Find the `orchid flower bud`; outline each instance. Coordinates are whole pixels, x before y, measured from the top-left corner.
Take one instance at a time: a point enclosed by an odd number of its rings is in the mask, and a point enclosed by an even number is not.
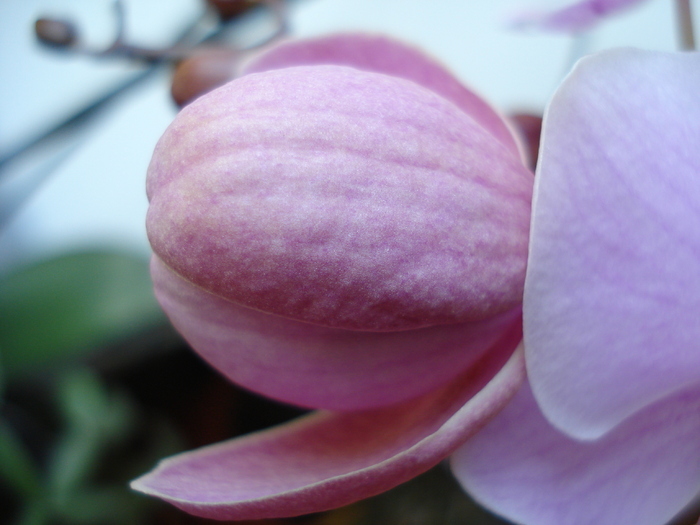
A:
[[[527,251],[533,176],[521,159],[519,147],[502,118],[438,64],[415,50],[385,38],[362,35],[340,35],[278,46],[246,66],[245,75],[184,107],[157,145],[148,173],[148,234],[154,250],[152,273],[157,297],[173,323],[198,353],[234,382],[264,395],[302,406],[326,409],[273,429],[170,458],[131,485],[136,489],[161,498],[193,514],[220,519],[255,519],[298,515],[336,507],[382,492],[438,464],[506,405],[524,379],[521,308]]]
[[[148,173],[148,234],[155,253],[154,278],[158,297],[178,329],[204,357],[236,383],[283,401],[317,408],[358,409],[402,401],[430,390],[471,364],[498,339],[517,316],[522,297],[527,250],[532,174],[525,168],[509,135],[507,142],[478,120],[482,106],[464,109],[433,90],[408,79],[347,66],[315,64],[250,73],[184,108],[159,142]],[[503,126],[496,114],[488,113],[490,127]],[[459,85],[462,99],[475,97]]]

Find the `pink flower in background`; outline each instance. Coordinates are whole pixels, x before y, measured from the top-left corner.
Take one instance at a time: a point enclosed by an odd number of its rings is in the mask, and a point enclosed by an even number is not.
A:
[[[555,95],[546,113],[534,195],[530,249],[524,299],[524,341],[529,382],[502,413],[453,457],[453,469],[468,491],[484,504],[517,523],[540,525],[618,524],[655,525],[667,522],[700,492],[700,206],[700,56],[696,53],[659,53],[630,50],[614,50],[582,60]]]
[[[148,234],[154,250],[152,273],[157,297],[177,329],[205,359],[234,382],[275,399],[322,410],[286,425],[171,458],[132,485],[139,490],[162,498],[194,514],[221,519],[248,519],[297,515],[331,508],[382,492],[433,467],[477,431],[507,403],[525,378],[522,352],[515,350],[522,337],[521,306],[526,262],[533,177],[521,160],[516,143],[501,117],[436,63],[415,50],[383,38],[348,35],[282,45],[252,63],[244,76],[187,106],[158,143],[148,174]]]
[[[536,27],[547,30],[567,32],[579,32],[589,29],[607,17],[634,6],[645,0],[587,0],[579,1],[565,0],[563,1],[550,1],[540,6],[521,10],[512,17],[513,23],[517,26]]]

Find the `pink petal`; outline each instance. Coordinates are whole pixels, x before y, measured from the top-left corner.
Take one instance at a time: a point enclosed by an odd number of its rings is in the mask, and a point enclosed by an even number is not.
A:
[[[547,30],[569,32],[578,32],[589,29],[607,17],[611,15],[640,3],[645,0],[586,0],[575,2],[570,1],[564,2],[550,2],[558,7],[524,10],[512,18],[515,26],[535,26]]]
[[[504,355],[489,355],[487,362],[439,390],[407,404],[374,411],[344,414],[319,412],[279,427],[187,453],[165,460],[151,473],[133,482],[132,488],[159,497],[193,514],[216,519],[253,519],[299,515],[333,508],[382,492],[417,475],[435,465],[487,422],[511,397],[523,380],[524,372],[522,353],[517,351],[494,378],[504,361]]]
[[[155,257],[152,263],[152,274],[157,297],[176,328],[205,359],[234,382],[269,397],[306,407],[352,410],[383,406],[412,398],[436,389],[479,362],[487,352],[512,351],[512,339],[520,340],[521,318],[519,308],[481,323],[466,323],[399,332],[361,332],[330,328],[300,322],[246,308],[213,295],[179,277]]]
[[[611,51],[583,60],[556,94],[546,114],[539,169],[536,182],[530,253],[524,303],[525,346],[532,389],[546,416],[563,431],[582,438],[596,438],[648,404],[700,381],[700,96],[700,55],[626,50]]]
[[[498,141],[453,104],[414,83],[394,77],[337,66],[303,66],[244,76],[201,98],[182,110],[159,142],[147,175],[150,203],[147,226],[153,250],[170,267],[195,284],[241,305],[312,323],[339,328],[386,331],[483,320],[516,308],[521,303],[527,250],[532,177],[528,170]]]
[[[414,48],[384,36],[365,34],[337,34],[319,38],[291,41],[280,44],[256,57],[244,67],[242,73],[246,74],[293,66],[329,64],[349,66],[366,71],[381,73],[410,80],[427,88],[449,100],[458,106],[505,145],[517,156],[518,150],[514,138],[501,117],[481,98],[466,88],[444,67],[435,60]]]
[[[452,456],[452,469],[466,490],[486,507],[514,522],[532,525],[658,525],[667,522],[700,492],[700,391],[698,387],[677,393],[635,415],[606,436],[595,442],[581,442],[570,439],[550,426],[539,411],[527,383],[500,414]]]

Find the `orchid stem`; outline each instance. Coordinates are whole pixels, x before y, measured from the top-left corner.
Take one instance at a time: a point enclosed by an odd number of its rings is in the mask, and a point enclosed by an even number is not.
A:
[[[567,75],[579,59],[589,52],[590,48],[591,40],[590,32],[581,32],[573,35],[571,42],[564,72],[564,75]]]
[[[679,30],[680,46],[682,50],[695,50],[695,42],[692,12],[690,0],[676,0],[677,12],[677,21]]]

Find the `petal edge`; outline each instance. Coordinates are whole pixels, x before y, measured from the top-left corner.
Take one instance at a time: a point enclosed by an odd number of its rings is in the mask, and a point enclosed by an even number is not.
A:
[[[350,413],[317,412],[286,425],[166,459],[152,472],[132,482],[132,488],[163,499],[192,514],[215,519],[255,519],[292,516],[330,509],[383,492],[431,468],[490,420],[510,399],[524,379],[524,363],[522,351],[520,347],[512,355],[492,354],[479,372],[492,378],[484,385],[484,377],[466,375],[443,389],[407,404],[374,411]],[[241,479],[233,479],[232,468],[238,468]],[[511,337],[513,346],[517,343],[518,333]]]
[[[581,439],[596,439],[645,406],[700,380],[700,324],[696,321],[700,305],[700,232],[695,226],[700,220],[700,150],[696,147],[700,137],[700,53],[666,53],[624,49],[607,51],[582,60],[555,95],[546,114],[534,197],[530,249],[524,296],[524,334],[529,376],[535,396],[545,414],[559,429]]]
[[[459,449],[452,457],[452,469],[468,492],[485,506],[517,523],[544,525],[618,525],[622,524],[655,525],[667,522],[688,504],[700,490],[700,443],[697,439],[700,429],[700,389],[697,385],[650,407],[632,417],[597,442],[581,442],[569,438],[549,425],[539,409],[526,382],[508,406],[477,435]]]

